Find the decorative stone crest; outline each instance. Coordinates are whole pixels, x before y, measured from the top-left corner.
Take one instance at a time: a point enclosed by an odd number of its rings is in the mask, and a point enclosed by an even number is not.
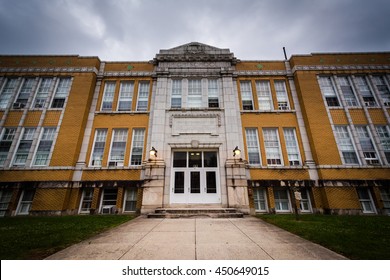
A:
[[[200,54],[205,53],[205,46],[198,43],[190,43],[192,44],[187,45],[185,49],[185,52],[189,54]]]

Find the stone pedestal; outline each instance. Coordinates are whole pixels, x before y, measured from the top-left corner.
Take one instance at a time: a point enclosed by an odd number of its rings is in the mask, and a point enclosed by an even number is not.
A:
[[[141,214],[147,214],[153,212],[156,208],[160,208],[163,206],[164,184],[165,164],[163,160],[159,159],[149,160],[145,165],[142,176],[144,180],[143,189],[143,194],[142,203]]]
[[[249,204],[248,189],[246,171],[246,162],[241,159],[228,159],[226,162],[227,189],[228,201],[228,207],[237,209],[244,213],[249,213],[250,211]]]

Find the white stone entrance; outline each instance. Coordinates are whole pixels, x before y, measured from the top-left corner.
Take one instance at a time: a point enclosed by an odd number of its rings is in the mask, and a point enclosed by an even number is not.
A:
[[[195,150],[191,151],[174,151],[172,158],[173,158],[170,190],[170,200],[171,204],[206,204],[221,203],[221,195],[218,157],[218,153],[215,151],[200,151]]]

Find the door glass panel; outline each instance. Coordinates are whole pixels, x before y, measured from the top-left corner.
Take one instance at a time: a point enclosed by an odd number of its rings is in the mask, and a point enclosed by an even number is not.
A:
[[[215,152],[204,152],[204,167],[217,167],[217,153]]]
[[[200,172],[192,172],[190,173],[191,185],[191,193],[200,193]]]
[[[187,152],[174,152],[173,161],[173,167],[186,167],[187,159]]]
[[[174,191],[174,193],[184,193],[184,171],[176,171],[175,174]]]
[[[201,152],[190,152],[189,155],[189,167],[202,167]]]
[[[208,193],[216,193],[216,172],[214,171],[207,171],[206,174],[206,180],[207,188],[206,186],[207,192]]]

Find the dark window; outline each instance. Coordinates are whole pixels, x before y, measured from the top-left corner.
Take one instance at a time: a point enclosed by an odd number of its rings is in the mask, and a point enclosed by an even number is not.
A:
[[[174,152],[173,167],[186,167],[187,165],[187,152]]]

